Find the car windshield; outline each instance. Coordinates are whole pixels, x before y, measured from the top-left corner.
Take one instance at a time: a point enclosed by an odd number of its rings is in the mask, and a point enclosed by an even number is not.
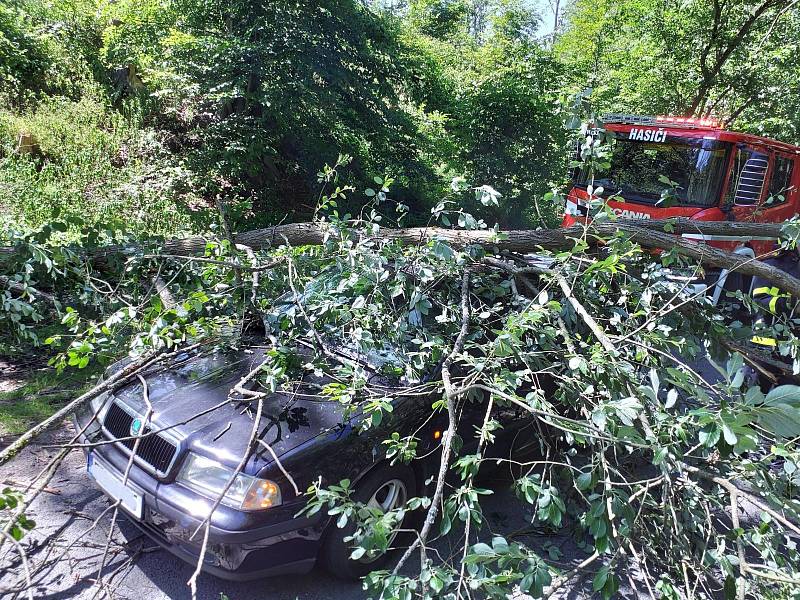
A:
[[[303,289],[298,291],[298,302],[295,301],[293,293],[286,293],[277,299],[272,309],[265,314],[265,324],[270,328],[280,328],[282,320],[286,317],[296,317],[299,310],[298,305],[311,305],[321,300],[333,300],[336,295],[336,289],[341,279],[334,272],[322,273],[307,283]],[[336,337],[327,338],[334,352],[345,358],[361,363],[377,371],[387,372],[386,367],[392,365],[397,366],[401,364],[401,349],[390,344],[385,344],[381,347],[372,346],[365,350],[353,337]]]
[[[604,189],[602,196],[619,195],[626,201],[644,204],[657,204],[665,191],[670,192],[671,185],[668,180],[678,185],[669,195],[672,205],[698,207],[709,207],[717,204],[725,172],[730,144],[708,139],[690,139],[670,136],[663,142],[647,142],[625,139],[620,139],[615,142],[609,168],[595,173],[593,185]],[[589,183],[587,172],[581,171],[576,184],[584,187]]]

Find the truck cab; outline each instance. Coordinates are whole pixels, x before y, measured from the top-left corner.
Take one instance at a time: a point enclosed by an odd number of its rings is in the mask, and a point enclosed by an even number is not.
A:
[[[714,119],[702,119],[612,114],[602,117],[604,131],[610,135],[612,148],[608,167],[591,173],[584,169],[576,169],[573,175],[573,185],[567,197],[563,227],[588,219],[590,200],[601,200],[621,219],[662,219],[684,217],[701,221],[735,221],[782,222],[800,212],[800,147],[755,135],[727,131]],[[686,237],[724,249],[758,256],[774,248],[775,240],[724,236],[687,235]]]

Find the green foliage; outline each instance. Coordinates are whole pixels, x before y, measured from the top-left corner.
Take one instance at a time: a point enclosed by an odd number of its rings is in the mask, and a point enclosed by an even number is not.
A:
[[[485,59],[486,74],[471,88],[464,90],[458,100],[459,110],[454,126],[461,142],[458,155],[466,167],[466,177],[473,182],[490,182],[506,199],[492,216],[505,226],[517,225],[524,214],[526,223],[556,225],[560,220],[560,207],[542,202],[542,197],[555,185],[566,170],[563,159],[566,142],[563,127],[563,116],[550,90],[556,86],[560,70],[548,57],[536,48],[508,44],[492,52]]]
[[[423,223],[454,177],[491,186],[502,194],[498,207],[466,206],[471,213],[506,226],[557,224],[561,210],[556,191],[565,176],[564,93],[591,87],[597,108],[651,112],[711,112],[737,119],[738,126],[791,140],[796,138],[796,94],[791,93],[800,65],[789,41],[800,25],[796,10],[782,10],[787,0],[773,0],[757,13],[751,1],[720,3],[718,25],[710,2],[692,2],[676,5],[640,0],[613,3],[577,2],[568,11],[566,29],[553,52],[536,40],[537,14],[521,1],[418,0],[407,4],[407,12],[377,11],[353,0],[330,0],[311,9],[290,3],[199,3],[194,0],[98,3],[93,0],[47,3],[36,0],[17,0],[0,11],[0,97],[7,99],[0,116],[0,207],[17,221],[36,228],[57,213],[99,223],[103,215],[123,215],[131,231],[161,234],[187,229],[203,230],[217,220],[210,209],[223,196],[237,228],[308,217],[314,208],[318,164],[333,163],[340,152],[353,157],[342,183],[366,190],[375,176],[396,173],[395,198],[408,207],[405,223]],[[369,198],[359,195],[340,199],[343,211],[355,214]],[[20,154],[16,149],[23,134],[32,136],[34,152]]]
[[[61,4],[49,7],[44,15],[44,6],[33,0],[17,0],[0,6],[0,105],[22,107],[31,105],[41,98],[49,96],[65,96],[75,99],[79,98],[87,86],[92,86],[93,67],[83,52],[92,34],[87,28],[91,22],[92,2],[71,2],[71,9]]]
[[[127,228],[133,232],[148,235],[172,233],[188,226],[190,219],[164,195],[164,188],[171,189],[170,181],[180,181],[180,173],[158,166],[150,161],[161,151],[161,144],[146,131],[137,130],[133,123],[111,107],[105,99],[86,96],[77,101],[59,97],[41,102],[35,110],[18,115],[0,110],[0,155],[5,155],[0,172],[0,204],[6,217],[11,217],[19,226],[36,228],[57,216],[76,230],[83,223],[108,229]],[[36,145],[32,153],[17,153],[15,149],[21,134],[31,135]]]
[[[47,66],[47,55],[43,42],[32,35],[26,28],[22,15],[10,7],[3,5],[0,9],[0,97],[9,103],[17,94],[17,89],[21,87],[32,88],[36,81],[42,79]]]
[[[223,192],[241,200],[240,214],[252,210],[257,223],[281,218],[288,211],[301,215],[313,207],[317,165],[333,162],[340,151],[353,156],[350,177],[363,183],[386,171],[404,173],[404,201],[413,208],[422,208],[438,183],[434,171],[418,155],[427,143],[415,116],[415,98],[403,98],[398,84],[407,77],[402,57],[405,52],[393,24],[353,1],[333,0],[308,9],[298,4],[279,2],[256,6],[249,2],[219,3],[177,2],[162,12],[158,4],[147,5],[145,10],[159,13],[158,25],[140,28],[140,3],[114,5],[115,24],[106,30],[104,54],[110,62],[137,64],[148,86],[157,89],[162,111],[172,118],[182,137],[200,137],[202,143],[186,152],[185,165],[195,176],[194,183],[205,197]]]
[[[0,40],[8,40],[0,45],[0,153],[0,211],[4,220],[12,219],[15,227],[36,228],[59,216],[75,230],[84,222],[114,229],[124,223],[132,232],[150,234],[182,231],[190,222],[184,207],[191,205],[195,196],[185,193],[185,178],[179,165],[163,165],[156,162],[166,155],[165,133],[143,125],[144,112],[138,100],[120,101],[115,92],[112,74],[99,60],[101,23],[97,20],[97,5],[91,1],[42,3],[37,0],[25,0],[0,8]],[[182,199],[181,209],[176,206],[175,198]]]
[[[712,77],[708,61],[723,54],[754,3],[727,2],[715,36],[708,33],[710,2],[576,2],[555,53],[538,46],[532,34],[537,17],[520,2],[414,1],[405,17],[374,11],[354,0],[326,0],[317,4],[160,0],[115,3],[21,2],[0,9],[0,199],[4,274],[0,282],[2,335],[18,348],[45,343],[58,372],[87,373],[127,354],[179,347],[199,340],[227,347],[240,343],[243,329],[263,328],[273,346],[257,380],[268,390],[278,390],[310,373],[336,377],[318,393],[343,405],[358,427],[386,431],[383,453],[387,461],[417,461],[417,439],[392,430],[394,408],[403,395],[370,388],[371,373],[418,384],[430,397],[432,415],[445,410],[440,368],[461,328],[461,274],[470,269],[468,336],[456,357],[458,401],[486,402],[534,418],[545,459],[523,464],[515,485],[520,505],[539,528],[571,531],[595,559],[592,589],[605,598],[617,593],[620,570],[634,549],[649,565],[655,587],[667,598],[678,594],[687,573],[766,596],[777,588],[762,572],[779,573],[789,592],[796,594],[798,556],[784,523],[769,512],[733,531],[728,525],[730,482],[738,482],[795,521],[799,514],[797,387],[761,389],[745,377],[742,359],[713,343],[719,336],[751,337],[751,329],[728,321],[681,285],[674,272],[694,269],[673,252],[654,257],[620,235],[594,251],[580,239],[570,251],[545,253],[546,270],[511,256],[496,257],[530,269],[510,276],[478,248],[455,248],[440,240],[409,247],[374,236],[386,223],[427,223],[503,236],[499,226],[553,224],[559,217],[558,191],[566,169],[564,120],[576,131],[575,114],[586,107],[588,91],[565,103],[562,98],[591,81],[599,108],[654,112],[719,110],[749,127],[795,137],[794,100],[778,105],[796,80],[796,58],[759,18]],[[523,541],[487,535],[481,502],[491,492],[475,484],[503,423],[487,417],[468,452],[462,438],[454,439],[453,480],[439,502],[421,496],[386,514],[353,501],[351,482],[311,485],[306,513],[329,512],[340,529],[354,523],[353,558],[384,551],[405,513],[422,508],[441,510],[440,535],[470,527],[471,535],[452,561],[425,556],[417,572],[374,573],[365,581],[372,593],[388,598],[457,596],[464,586],[484,597],[505,597],[512,586],[539,597],[560,573],[556,558],[542,555]],[[311,216],[327,229],[323,246],[278,247],[248,256],[218,232],[217,203],[224,204],[235,228]],[[163,256],[159,236],[186,229],[199,230],[208,241],[200,261]],[[763,327],[778,338],[781,356],[800,367],[796,322],[779,320]],[[609,159],[602,139],[584,135],[581,158],[595,168]],[[371,363],[330,361],[322,348],[327,341],[346,346]],[[715,382],[702,379],[688,363],[710,351],[721,376]],[[774,0],[769,13],[792,33],[797,27],[796,15]],[[589,311],[615,347],[602,344],[574,303]],[[119,261],[95,262],[108,246],[130,246]],[[738,562],[741,543],[758,566],[749,571]],[[165,282],[176,303],[155,292],[157,278]],[[297,347],[315,348],[313,356],[299,361]],[[32,403],[26,417],[48,409]],[[600,204],[597,219],[614,219]],[[566,298],[560,277],[573,287]],[[22,135],[34,141],[22,152]]]
[[[653,0],[628,0],[624,2],[578,0],[569,10],[566,30],[557,43],[556,52],[572,81],[572,90],[592,88],[596,105],[603,111],[640,112],[647,114],[714,114],[742,129],[791,141],[798,141],[797,97],[794,88],[800,69],[800,61],[795,42],[800,24],[800,14],[790,0],[737,0],[729,2],[710,2],[699,0],[676,3]]]
[[[492,18],[497,22],[476,41],[465,27],[467,4],[417,2],[404,20],[370,10],[355,0],[331,0],[312,9],[281,1],[255,7],[250,3],[199,3],[194,0],[41,5],[37,0],[26,0],[3,12],[8,51],[6,87],[21,97],[0,113],[1,205],[17,221],[36,228],[57,213],[99,224],[103,215],[123,215],[130,231],[160,234],[190,228],[202,230],[217,220],[209,209],[223,196],[235,225],[253,227],[285,219],[307,219],[316,204],[317,168],[344,153],[351,157],[343,184],[367,189],[375,176],[399,173],[394,197],[407,207],[406,223],[423,223],[454,175],[499,189],[503,199],[498,209],[484,211],[485,219],[513,225],[554,223],[559,209],[540,199],[564,175],[562,119],[555,102],[560,70],[531,40],[530,27],[536,17],[515,2],[500,3]],[[358,196],[339,199],[344,211],[354,214],[369,198]],[[32,144],[30,153],[16,150],[22,135]]]
[[[19,542],[25,535],[28,532],[35,528],[36,524],[33,520],[27,518],[24,513],[17,516],[10,522],[3,522],[7,528],[7,532],[14,541]],[[9,487],[5,487],[0,494],[0,516],[5,517],[15,514],[18,507],[23,499],[20,492]]]
[[[409,6],[409,21],[413,28],[423,34],[434,38],[445,39],[453,37],[463,32],[469,8],[467,2],[447,0],[413,0]]]
[[[763,391],[745,377],[742,357],[714,343],[718,335],[749,335],[725,324],[706,300],[687,291],[675,273],[694,269],[669,252],[655,257],[622,236],[607,238],[599,251],[580,243],[571,250],[541,255],[549,269],[511,275],[477,247],[456,248],[439,239],[417,247],[375,237],[384,214],[403,210],[392,198],[391,177],[375,180],[360,218],[341,212],[339,171],[346,158],[319,173],[324,185],[316,212],[328,235],[323,246],[278,247],[249,256],[210,235],[202,261],[160,256],[157,244],[132,251],[102,279],[87,279],[85,253],[119,241],[121,234],[85,236],[83,248],[58,243],[64,228],[55,224],[17,241],[14,263],[39,286],[50,285],[63,307],[61,328],[49,336],[58,369],[80,372],[127,352],[137,353],[201,341],[225,347],[239,344],[242,328],[263,327],[272,345],[257,380],[266,390],[296,389],[305,375],[328,376],[329,383],[317,393],[342,404],[356,428],[385,431],[384,456],[390,461],[418,461],[417,440],[394,431],[392,416],[405,394],[428,394],[431,414],[443,412],[441,365],[461,329],[462,271],[470,269],[468,331],[454,377],[460,413],[467,402],[491,403],[536,423],[525,435],[535,436],[544,456],[521,464],[515,485],[521,508],[534,525],[553,531],[571,531],[594,558],[592,588],[605,598],[614,595],[631,547],[649,562],[653,583],[669,594],[671,581],[683,581],[682,564],[697,577],[734,581],[762,594],[774,590],[770,581],[758,575],[763,564],[789,581],[796,576],[797,554],[782,522],[766,509],[758,524],[743,520],[739,532],[728,529],[729,482],[742,483],[742,493],[754,494],[794,522],[798,515],[798,387],[788,386]],[[440,598],[466,586],[487,597],[502,598],[514,584],[539,597],[560,573],[557,560],[518,539],[487,538],[482,500],[492,492],[476,483],[504,423],[488,416],[482,425],[454,440],[451,483],[436,503],[425,493],[386,513],[354,501],[352,483],[312,482],[306,513],[328,512],[338,527],[352,526],[352,557],[384,552],[406,515],[415,510],[441,509],[440,536],[470,527],[470,538],[452,561],[428,554],[419,569],[398,575],[376,572],[365,580],[372,593],[388,598]],[[492,187],[470,188],[457,180],[431,218],[467,229],[489,228],[463,208],[466,200],[494,206],[500,199]],[[713,349],[719,379],[701,377],[686,362]],[[590,312],[614,346],[609,351],[575,308],[575,301]],[[153,289],[153,272],[164,278],[176,304],[168,305]],[[752,552],[753,572],[737,567],[737,547],[741,542]],[[325,350],[328,345],[350,350],[359,360],[332,360]],[[794,358],[800,345],[791,329],[777,333]],[[396,382],[389,395],[371,376],[384,372]],[[560,276],[572,284],[569,300],[557,284]],[[35,323],[10,320],[12,326],[38,332]],[[42,313],[46,304],[31,294],[26,301]],[[257,275],[240,267],[270,264]]]

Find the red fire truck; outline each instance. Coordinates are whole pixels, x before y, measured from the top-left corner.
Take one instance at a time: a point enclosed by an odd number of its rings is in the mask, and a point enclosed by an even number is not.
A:
[[[579,169],[575,174],[573,187],[568,195],[563,225],[568,226],[589,216],[589,187],[593,190],[593,199],[603,200],[619,218],[638,219],[663,219],[673,217],[686,217],[702,221],[733,220],[737,221],[782,222],[800,212],[800,147],[753,135],[726,131],[714,119],[702,119],[611,114],[603,117],[603,129],[613,134],[610,166],[591,175]],[[774,240],[726,236],[685,235],[685,237],[747,255],[759,255],[774,248]]]

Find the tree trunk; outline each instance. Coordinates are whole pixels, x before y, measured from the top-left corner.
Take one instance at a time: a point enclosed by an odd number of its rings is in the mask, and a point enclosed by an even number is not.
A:
[[[462,248],[469,245],[477,245],[518,252],[533,252],[540,246],[545,249],[568,249],[574,245],[573,239],[587,235],[590,239],[603,238],[615,234],[618,230],[638,233],[637,242],[647,247],[663,247],[650,244],[644,232],[655,232],[666,233],[669,240],[668,247],[675,245],[675,238],[669,233],[702,236],[770,237],[780,239],[782,225],[770,223],[718,222],[703,222],[682,218],[667,221],[655,220],[623,220],[601,223],[593,223],[587,227],[576,225],[569,228],[530,230],[511,230],[502,232],[504,240],[491,241],[495,236],[492,231],[480,230],[474,231],[426,227],[395,229],[382,228],[374,239],[395,240],[405,245],[421,244],[434,239],[449,243],[452,247]],[[249,246],[255,250],[287,244],[295,246],[322,244],[326,233],[336,235],[335,231],[329,224],[304,222],[289,224],[243,232],[235,235],[235,243]],[[207,239],[201,235],[167,241],[163,247],[164,254],[201,255],[205,249]],[[111,248],[100,253],[104,255],[119,253],[121,248]],[[659,244],[664,242],[664,237],[658,237]]]
[[[499,240],[493,231],[471,231],[426,227],[398,229],[381,229],[373,236],[368,236],[364,230],[357,230],[361,235],[379,240],[395,241],[405,245],[421,245],[433,240],[445,242],[457,249],[476,244],[492,252],[508,251],[528,254],[540,250],[567,250],[575,246],[575,239],[586,239],[589,244],[603,244],[604,240],[620,232],[645,248],[658,249],[672,249],[701,263],[723,269],[733,270],[746,275],[761,277],[794,296],[800,299],[800,280],[758,260],[724,251],[680,236],[685,235],[706,236],[734,236],[744,238],[780,238],[782,225],[771,223],[717,222],[703,222],[682,218],[667,221],[653,220],[626,220],[578,225],[562,229],[516,230],[502,232]],[[257,250],[286,244],[294,246],[323,244],[327,236],[340,235],[330,223],[306,223],[289,224],[243,232],[234,236],[235,242]],[[165,242],[161,250],[166,254],[188,256],[202,255],[206,247],[207,238],[199,235]],[[91,260],[101,266],[109,258],[130,253],[131,248],[109,247],[92,253]]]
[[[435,228],[381,229],[375,239],[399,241],[403,245],[422,244],[435,239],[460,249],[470,245],[479,245],[491,251],[534,252],[539,249],[564,250],[574,246],[574,240],[585,236],[591,244],[623,231],[635,242],[646,248],[675,250],[704,264],[764,278],[794,296],[800,299],[800,280],[757,260],[725,251],[675,235],[680,234],[707,236],[771,237],[777,239],[781,236],[781,224],[729,222],[702,222],[681,218],[669,221],[645,220],[594,223],[586,227],[578,225],[563,229],[521,230],[503,232],[503,240],[495,240],[494,231],[471,231]],[[259,249],[283,244],[302,245],[323,243],[325,234],[324,224],[298,223],[245,232],[235,235],[236,243]],[[197,254],[205,249],[205,239],[200,236],[167,242],[163,248],[167,254]]]

